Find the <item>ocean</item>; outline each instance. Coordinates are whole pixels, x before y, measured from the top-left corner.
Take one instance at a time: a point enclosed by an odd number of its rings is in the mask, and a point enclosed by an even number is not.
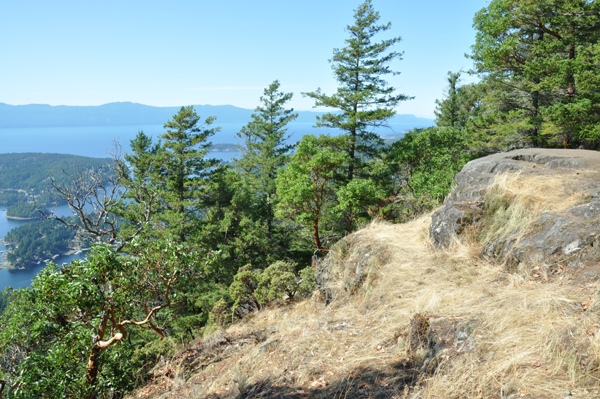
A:
[[[0,270],[0,292],[8,287],[17,288],[25,287],[30,285],[31,281],[46,265],[44,262],[24,270],[11,270],[4,268]],[[0,255],[4,255],[4,251],[6,251],[6,247],[1,243],[5,235],[12,229],[30,222],[26,221],[12,220],[4,217],[6,211],[3,207],[0,211]],[[76,254],[57,258],[53,261],[58,264],[69,263],[73,260],[82,258],[83,254]],[[56,207],[55,212],[58,216],[66,216],[71,214],[67,205]],[[0,268],[2,261],[0,258]]]
[[[100,158],[111,157],[117,142],[125,153],[130,151],[130,142],[140,130],[157,140],[165,130],[162,125],[143,125],[141,126],[91,126],[69,127],[38,127],[16,128],[0,128],[0,153],[15,153],[32,152],[69,154]],[[221,130],[208,139],[214,144],[232,143],[237,144],[243,141],[235,135],[245,125],[241,123],[215,123]],[[291,123],[288,132],[292,142],[299,141],[302,136],[310,133],[317,134],[326,133],[328,129],[314,129],[310,123]],[[214,157],[229,160],[234,156],[231,152],[214,154]]]
[[[128,125],[126,126],[100,126],[0,128],[0,153],[15,153],[32,152],[70,154],[99,158],[112,157],[116,142],[125,153],[130,152],[130,142],[140,130],[156,140],[165,131],[162,125],[146,125],[136,126]],[[221,130],[209,139],[214,144],[238,144],[243,141],[235,134],[243,127],[244,123],[215,123]],[[314,128],[313,123],[303,122],[293,122],[288,125],[289,142],[298,142],[304,134],[337,134],[336,130],[324,128]],[[415,126],[402,124],[392,125],[388,128],[381,128],[376,132],[385,137],[398,137]],[[214,152],[212,157],[229,160],[238,154],[234,152]]]

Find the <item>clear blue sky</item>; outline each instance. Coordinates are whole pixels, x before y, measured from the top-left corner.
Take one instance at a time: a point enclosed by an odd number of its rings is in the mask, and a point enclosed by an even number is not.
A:
[[[97,105],[119,101],[128,101],[157,106],[175,106],[195,104],[230,105],[254,109],[264,87],[279,78],[283,91],[295,93],[290,106],[298,110],[312,109],[312,102],[299,93],[321,88],[326,93],[332,93],[337,86],[329,62],[334,48],[344,47],[345,27],[353,22],[353,11],[362,0],[104,0],[100,1],[66,0],[0,0],[0,101],[8,104]],[[472,19],[475,12],[486,6],[487,0],[373,0],[373,5],[381,14],[380,22],[392,22],[392,28],[388,33],[403,39],[396,49],[404,52],[404,59],[394,65],[401,75],[388,79],[398,91],[417,98],[399,104],[398,113],[433,117],[434,101],[444,93],[447,72],[471,68],[471,62],[463,56],[474,42]]]

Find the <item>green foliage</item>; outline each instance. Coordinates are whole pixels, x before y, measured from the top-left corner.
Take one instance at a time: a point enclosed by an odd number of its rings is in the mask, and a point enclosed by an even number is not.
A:
[[[454,177],[471,157],[468,151],[468,145],[462,131],[455,128],[444,127],[440,128],[416,129],[406,134],[404,138],[392,144],[389,152],[390,172],[394,175],[395,189],[395,203],[384,211],[394,215],[394,219],[405,220],[415,215],[428,210],[442,202],[449,193],[454,181]],[[402,209],[393,209],[398,207]]]
[[[218,161],[207,157],[211,144],[207,139],[220,129],[211,126],[215,119],[211,116],[202,123],[192,106],[181,108],[177,114],[163,126],[167,131],[160,136],[161,141],[153,145],[152,138],[141,132],[131,142],[132,154],[128,155],[120,166],[123,170],[122,178],[119,182],[127,190],[124,196],[125,201],[119,204],[114,210],[130,224],[121,232],[125,237],[137,234],[167,236],[182,242],[190,239],[195,233],[204,215],[208,183],[215,172]]]
[[[481,99],[495,115],[487,128],[500,133],[509,131],[513,137],[508,139],[515,146],[558,146],[570,147],[583,144],[589,147],[597,146],[596,127],[600,121],[599,97],[596,89],[600,70],[597,60],[600,35],[599,3],[581,0],[528,0],[524,1],[508,0],[494,0],[475,15],[474,24],[477,33],[472,55],[476,69],[488,87],[487,95]]]
[[[53,176],[59,184],[68,183],[69,176],[80,170],[100,167],[109,163],[108,159],[89,158],[80,156],[60,154],[32,153],[11,153],[9,154],[0,154],[0,190],[13,189],[18,189],[23,190],[30,194],[38,195],[44,192],[48,192],[52,190],[52,183],[49,177]]]
[[[258,275],[261,271],[253,271],[251,265],[247,265],[240,268],[235,276],[232,283],[229,288],[229,292],[230,296],[233,301],[233,309],[236,314],[241,317],[248,313],[261,308],[261,304],[255,296],[254,294],[258,286]]]
[[[303,296],[307,296],[312,294],[315,290],[317,286],[315,274],[315,270],[309,266],[302,269],[298,272],[299,282],[297,289],[297,295]]]
[[[286,251],[289,239],[289,233],[284,223],[275,217],[275,208],[277,203],[276,190],[276,181],[278,170],[286,164],[293,146],[287,143],[287,125],[297,117],[293,110],[284,108],[286,104],[292,97],[292,93],[280,93],[280,83],[276,80],[264,90],[264,94],[260,98],[261,105],[256,108],[251,121],[237,133],[244,141],[242,148],[242,156],[234,165],[236,172],[231,172],[227,178],[226,187],[220,188],[219,193],[230,190],[228,206],[224,206],[220,231],[227,230],[230,246],[236,254],[231,253],[231,258],[235,259],[238,267],[250,262],[256,265],[265,264],[275,260],[273,255]]]
[[[11,189],[9,190],[0,190],[0,205],[8,206],[22,202],[26,202],[28,198],[26,192],[15,189]]]
[[[6,212],[7,217],[23,219],[41,219],[42,215],[39,209],[35,204],[27,202],[19,202],[9,207]]]
[[[185,288],[198,285],[198,280],[204,278],[207,267],[203,257],[190,252],[184,245],[157,242],[140,244],[133,242],[131,255],[127,257],[118,256],[109,246],[95,246],[85,261],[76,261],[61,270],[51,264],[34,279],[30,288],[17,291],[0,319],[0,358],[2,363],[12,362],[10,368],[2,369],[2,378],[20,389],[10,397],[21,398],[48,398],[65,397],[74,398],[97,397],[126,392],[133,387],[150,355],[146,344],[150,341],[164,336],[183,303]]]
[[[214,118],[208,117],[202,125],[193,107],[181,107],[179,112],[168,122],[164,125],[166,132],[160,136],[163,141],[161,149],[157,154],[157,160],[161,167],[157,171],[162,206],[159,220],[167,225],[167,230],[173,234],[181,241],[186,241],[193,232],[202,212],[204,195],[206,195],[206,182],[212,176],[217,160],[206,158],[211,144],[207,139],[220,130],[209,126],[214,122]]]
[[[344,186],[340,187],[337,193],[338,204],[336,208],[340,212],[348,215],[347,218],[352,224],[360,223],[364,223],[370,220],[370,211],[377,208],[380,202],[385,198],[385,194],[384,190],[377,186],[373,180],[369,179],[354,179]]]
[[[201,229],[196,237],[197,245],[219,251],[215,259],[215,281],[229,285],[238,269],[246,264],[265,265],[281,251],[276,239],[269,240],[265,223],[265,202],[260,200],[260,194],[254,191],[246,179],[236,170],[229,168],[223,168],[213,175],[209,189],[210,195],[202,222]],[[279,232],[279,222],[275,220],[276,231]]]
[[[222,298],[215,303],[209,315],[209,326],[223,326],[230,322],[232,318],[232,313],[230,303],[226,299]]]
[[[442,101],[436,100],[437,109],[435,110],[436,120],[436,126],[441,127],[445,126],[452,127],[459,127],[462,118],[460,116],[461,109],[458,83],[460,76],[460,72],[454,73],[448,71],[448,80],[449,86],[446,98]]]
[[[252,184],[256,191],[263,192],[269,201],[275,192],[275,185],[274,181],[277,175],[277,170],[285,164],[294,145],[287,144],[287,125],[297,118],[298,114],[293,112],[293,109],[286,109],[285,104],[292,99],[292,93],[283,93],[279,91],[280,83],[276,80],[264,90],[263,96],[260,97],[261,105],[257,107],[252,115],[252,120],[239,131],[237,136],[244,140],[241,159],[236,164],[252,182]]]
[[[354,178],[355,170],[360,176],[369,172],[361,170],[363,158],[377,157],[383,142],[380,137],[371,131],[373,127],[384,126],[387,120],[395,114],[395,108],[398,103],[411,98],[403,94],[397,94],[384,78],[388,75],[398,75],[391,67],[392,62],[402,59],[402,53],[392,51],[393,46],[402,41],[399,36],[377,42],[373,41],[378,34],[385,32],[391,28],[391,23],[379,25],[380,14],[373,8],[371,0],[366,0],[354,12],[354,25],[346,27],[349,37],[346,41],[346,46],[340,49],[334,49],[334,54],[331,61],[333,70],[339,84],[337,92],[331,95],[324,94],[320,89],[303,94],[315,100],[315,106],[333,108],[334,112],[324,114],[317,119],[317,126],[328,127],[342,130],[349,137],[343,150],[348,154],[347,176],[348,182]]]
[[[253,269],[249,264],[239,269],[229,289],[229,293],[233,302],[232,308],[236,316],[241,317],[251,312],[259,309],[276,300],[285,299],[292,300],[297,294],[307,295],[313,292],[316,286],[314,270],[309,267],[303,269],[296,273],[296,264],[292,262],[276,261],[263,270]],[[218,314],[224,314],[224,301],[219,304]]]
[[[290,262],[278,261],[270,265],[259,274],[257,279],[258,285],[254,295],[262,306],[270,302],[283,297],[293,298],[296,292],[298,286],[295,273],[295,264]]]
[[[13,292],[12,288],[8,288],[0,292],[0,316],[4,310],[7,306],[10,301],[11,296]]]
[[[299,222],[312,227],[314,243],[318,251],[325,251],[321,236],[322,225],[329,223],[329,219],[335,215],[336,195],[337,188],[336,183],[339,179],[342,172],[341,168],[347,164],[348,158],[347,154],[339,149],[347,143],[347,138],[343,136],[337,137],[304,135],[290,161],[277,178],[277,193],[280,200],[278,208],[281,215],[295,219]]]

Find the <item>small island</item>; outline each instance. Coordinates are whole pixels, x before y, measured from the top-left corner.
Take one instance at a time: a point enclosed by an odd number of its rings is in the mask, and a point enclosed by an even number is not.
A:
[[[43,218],[43,214],[44,210],[39,209],[35,204],[28,202],[20,202],[9,206],[5,214],[6,218],[15,220],[28,221],[39,220]]]
[[[4,237],[0,236],[0,268],[25,269],[46,261],[78,251],[80,246],[76,241],[76,230],[54,220],[46,220],[43,214],[50,207],[64,204],[64,200],[56,197],[53,184],[66,185],[73,176],[83,170],[110,169],[111,160],[62,154],[29,153],[0,154],[0,205],[3,210],[0,215],[8,219],[27,222],[9,231]]]
[[[48,219],[43,219],[27,223],[17,228],[10,230],[4,238],[4,243],[7,249],[3,254],[5,261],[3,265],[5,267],[17,269],[23,269],[47,260],[73,253],[80,249],[74,244],[76,236],[76,229],[54,220]]]

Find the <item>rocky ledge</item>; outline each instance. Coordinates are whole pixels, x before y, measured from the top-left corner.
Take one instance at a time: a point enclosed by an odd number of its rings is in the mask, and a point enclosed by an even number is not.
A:
[[[482,254],[502,261],[509,266],[532,263],[555,267],[594,265],[599,266],[600,256],[600,152],[580,150],[538,149],[524,149],[492,155],[469,162],[455,178],[457,184],[442,207],[433,214],[430,235],[436,247],[447,247],[455,240],[471,239],[480,244]],[[538,203],[546,203],[545,207],[539,207]],[[506,184],[507,178],[512,184]],[[504,184],[498,183],[504,179]]]

